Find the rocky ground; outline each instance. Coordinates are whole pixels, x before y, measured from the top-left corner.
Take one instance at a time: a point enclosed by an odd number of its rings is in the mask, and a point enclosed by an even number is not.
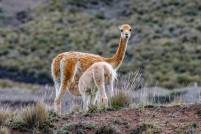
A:
[[[67,133],[67,131],[71,133],[85,133],[89,134],[98,133],[106,133],[106,130],[110,130],[109,133],[134,134],[148,133],[175,134],[197,134],[201,133],[201,104],[195,104],[187,106],[183,105],[164,107],[156,107],[148,106],[143,108],[127,109],[123,109],[115,111],[110,111],[98,113],[88,114],[79,114],[63,115],[57,118],[56,127],[58,131],[60,128],[60,133]],[[25,133],[12,130],[12,134],[23,134]]]

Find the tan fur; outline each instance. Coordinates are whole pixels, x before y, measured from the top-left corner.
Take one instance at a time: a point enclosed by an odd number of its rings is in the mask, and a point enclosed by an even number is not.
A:
[[[79,91],[82,96],[83,102],[84,103],[83,107],[86,112],[88,109],[89,104],[91,104],[95,105],[96,101],[99,103],[97,104],[102,103],[106,105],[104,106],[108,106],[108,99],[105,90],[105,84],[108,83],[109,83],[110,95],[113,95],[113,82],[116,77],[116,72],[112,67],[111,65],[105,62],[99,62],[95,63],[86,70],[82,75],[79,80],[78,87],[79,87]]]
[[[55,110],[60,113],[61,111],[61,98],[65,93],[68,89],[73,95],[77,96],[81,95],[80,94],[78,90],[78,82],[80,77],[84,71],[90,67],[93,63],[100,62],[106,62],[110,64],[111,64],[114,69],[118,69],[122,62],[124,57],[127,45],[127,42],[130,36],[131,32],[130,33],[131,28],[128,24],[124,24],[119,27],[121,31],[121,38],[120,36],[119,46],[116,52],[113,57],[109,58],[105,58],[97,55],[87,53],[77,52],[65,52],[60,54],[53,59],[52,64],[52,75],[54,82],[56,90],[55,106]],[[59,80],[60,79],[60,81],[61,81],[59,86]],[[126,34],[128,35],[126,39]],[[60,78],[59,77],[59,73],[60,74]]]

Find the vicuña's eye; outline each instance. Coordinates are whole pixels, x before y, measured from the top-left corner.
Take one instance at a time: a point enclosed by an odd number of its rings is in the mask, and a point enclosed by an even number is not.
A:
[[[130,33],[132,30],[133,29],[129,29]]]
[[[119,30],[122,32],[123,32],[123,29]]]

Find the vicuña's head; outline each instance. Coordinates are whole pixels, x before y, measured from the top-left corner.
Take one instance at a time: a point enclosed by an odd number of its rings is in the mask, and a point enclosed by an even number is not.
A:
[[[121,32],[121,38],[125,39],[129,39],[131,35],[131,30],[132,32],[131,26],[128,24],[122,24],[124,25],[120,25],[119,28]]]

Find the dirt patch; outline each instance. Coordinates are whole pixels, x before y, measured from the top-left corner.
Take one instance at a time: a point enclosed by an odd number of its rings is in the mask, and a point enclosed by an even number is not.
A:
[[[98,113],[91,114],[85,115],[64,116],[58,121],[57,129],[62,127],[66,124],[70,123],[79,124],[77,123],[86,124],[95,124],[96,128],[99,128],[107,124],[111,124],[115,126],[123,133],[128,133],[129,128],[133,127],[137,127],[138,122],[140,121],[139,116],[139,111],[135,109],[124,109],[117,111],[113,111]],[[91,129],[93,130],[87,130],[87,133],[94,133],[95,131],[95,129]],[[119,120],[117,119],[122,120],[123,123],[115,123],[115,120]]]
[[[143,122],[147,122],[151,124],[153,124],[161,129],[163,134],[172,133],[190,133],[194,131],[194,133],[201,133],[201,118],[198,113],[201,109],[201,105],[193,105],[189,106],[179,106],[165,107],[147,108],[143,109],[140,113],[140,121]]]
[[[121,133],[131,133],[131,129],[141,128],[139,127],[145,124],[149,124],[159,129],[161,134],[162,133],[166,134],[169,133],[186,133],[194,131],[197,133],[201,133],[201,116],[198,114],[201,109],[201,105],[193,105],[189,106],[183,106],[161,107],[146,108],[134,109],[123,109],[118,111],[114,111],[99,113],[94,114],[86,116],[77,115],[71,116],[65,116],[60,119],[57,126],[59,128],[68,123],[82,123],[87,124],[91,123],[96,124],[97,129],[98,128],[106,124],[111,124],[115,126],[119,129]],[[94,131],[93,129],[88,131],[90,133],[94,133],[95,129]]]

